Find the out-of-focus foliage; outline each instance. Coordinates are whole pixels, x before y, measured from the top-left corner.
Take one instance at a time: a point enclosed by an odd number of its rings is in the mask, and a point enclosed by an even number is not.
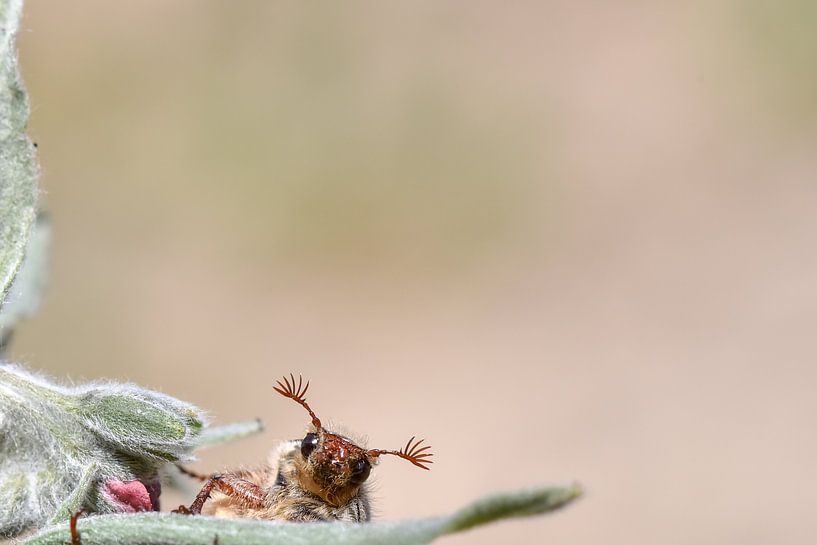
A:
[[[33,144],[25,134],[29,111],[29,104],[18,70],[16,45],[16,38],[22,7],[22,0],[3,0],[0,4],[0,293],[2,305],[16,275],[22,264],[30,231],[34,222],[37,192],[36,182],[38,171]]]
[[[22,319],[30,317],[37,311],[46,287],[51,233],[50,219],[44,214],[39,214],[28,242],[28,246],[22,266],[16,276],[7,294],[3,305],[0,309],[0,356],[7,345],[17,323]]]
[[[788,126],[813,128],[813,120],[817,112],[817,72],[815,68],[815,55],[817,51],[817,3],[809,0],[783,0],[776,2],[767,2],[760,0],[752,0],[741,4],[739,11],[739,31],[742,55],[749,70],[754,74],[756,83],[771,110],[784,114]]]

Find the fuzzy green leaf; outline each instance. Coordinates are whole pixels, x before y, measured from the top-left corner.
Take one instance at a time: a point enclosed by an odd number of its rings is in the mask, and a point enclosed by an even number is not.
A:
[[[92,494],[98,469],[98,463],[92,462],[85,470],[79,482],[75,488],[62,504],[56,513],[49,522],[49,524],[55,524],[67,521],[84,506],[86,501]]]
[[[202,432],[197,439],[195,443],[195,448],[199,449],[233,441],[261,432],[264,429],[263,424],[258,418],[257,420],[246,421],[206,428]]]
[[[23,263],[8,292],[5,303],[0,310],[0,353],[5,348],[14,328],[20,320],[32,316],[39,307],[47,281],[49,251],[51,235],[51,222],[45,214],[39,213],[37,217],[28,245]]]
[[[29,103],[19,74],[15,43],[22,7],[22,0],[0,0],[0,307],[4,302],[7,293],[23,261],[28,237],[35,218],[37,191],[36,183],[38,172],[34,146],[25,134],[29,111]]]
[[[165,395],[129,385],[114,386],[89,387],[83,394],[76,397],[75,411],[84,421],[88,427],[106,441],[136,455],[154,457],[161,460],[174,461],[187,457],[203,427],[203,422],[199,410],[191,405]]]
[[[422,545],[444,535],[458,532],[505,518],[542,514],[563,507],[581,495],[581,489],[576,485],[566,487],[539,488],[495,495],[481,499],[447,517],[433,518],[398,522],[350,523],[281,523],[242,519],[224,519],[202,516],[194,517],[161,513],[147,513],[128,515],[101,515],[79,520],[79,528],[83,545],[138,545],[142,544],[191,545],[211,545],[217,535],[219,545]],[[69,530],[66,524],[47,529],[27,541],[23,545],[63,545],[69,538]]]
[[[0,513],[0,537],[14,536],[29,528],[39,528],[56,516],[64,520],[65,514],[78,502],[98,513],[120,512],[124,506],[103,488],[107,483],[138,480],[151,489],[159,483],[159,471],[167,461],[175,462],[190,459],[195,442],[203,425],[203,415],[193,406],[169,396],[128,384],[96,383],[73,386],[63,386],[11,364],[0,365]]]

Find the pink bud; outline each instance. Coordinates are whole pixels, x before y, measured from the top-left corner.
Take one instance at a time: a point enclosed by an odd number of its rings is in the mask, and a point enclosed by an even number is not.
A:
[[[158,497],[159,493],[158,484],[151,483],[151,494],[145,484],[138,480],[126,481],[110,480],[105,482],[103,492],[110,501],[117,506],[120,512],[129,513],[148,511],[158,509]]]

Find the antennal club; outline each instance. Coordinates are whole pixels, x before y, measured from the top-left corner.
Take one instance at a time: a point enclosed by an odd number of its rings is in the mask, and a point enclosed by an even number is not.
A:
[[[420,447],[424,439],[414,442],[416,436],[412,436],[403,449],[398,451],[390,450],[382,450],[376,449],[367,451],[371,457],[377,457],[385,454],[394,455],[409,461],[416,466],[426,470],[431,469],[424,464],[432,464],[433,460],[427,459],[434,455],[427,451],[432,447],[428,445],[421,448]]]
[[[306,401],[305,395],[309,387],[309,380],[304,386],[301,374],[299,377],[297,386],[292,372],[289,378],[283,376],[283,385],[281,380],[276,381],[278,386],[273,389],[280,394],[295,401],[304,407],[308,412],[312,419],[312,423],[319,431],[321,428],[321,422],[310,407]]]

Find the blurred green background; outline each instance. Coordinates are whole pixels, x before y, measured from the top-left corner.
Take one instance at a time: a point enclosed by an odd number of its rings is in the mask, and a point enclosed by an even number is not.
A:
[[[368,436],[372,448],[397,448],[414,433],[435,446],[436,463],[431,473],[388,459],[376,471],[379,519],[446,513],[482,492],[578,478],[589,490],[582,503],[549,519],[508,523],[446,543],[610,543],[791,544],[817,541],[813,512],[817,499],[817,289],[817,3],[803,1],[623,2],[617,3],[144,1],[80,2],[28,2],[20,42],[22,68],[32,99],[31,136],[40,144],[43,201],[54,217],[53,279],[43,310],[18,330],[12,357],[73,381],[104,377],[134,381],[204,406],[218,423],[258,416],[268,424],[263,436],[207,452],[195,468],[205,471],[259,462],[278,439],[300,437],[309,421],[298,407],[272,393],[274,379],[293,370],[311,378],[310,402],[321,417]]]

